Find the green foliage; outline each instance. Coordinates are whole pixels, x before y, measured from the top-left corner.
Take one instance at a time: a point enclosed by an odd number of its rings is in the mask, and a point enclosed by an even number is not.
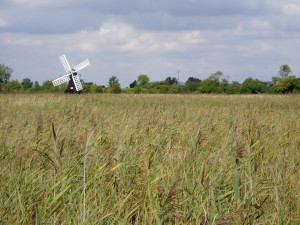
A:
[[[44,92],[64,92],[66,88],[66,83],[65,86],[61,85],[59,86],[61,87],[54,87],[52,82],[51,80],[47,80],[45,81],[44,81],[41,87],[41,90]]]
[[[280,67],[279,76],[273,76],[271,82],[264,82],[257,80],[259,79],[248,78],[241,84],[235,81],[230,82],[228,77],[225,77],[221,71],[218,71],[202,81],[198,78],[194,77],[189,77],[185,83],[179,83],[175,77],[168,77],[163,81],[150,82],[150,78],[145,74],[140,74],[137,79],[130,84],[130,88],[122,89],[116,76],[109,77],[109,87],[107,88],[94,84],[91,82],[85,83],[81,80],[83,84],[83,92],[88,93],[122,93],[144,93],[157,94],[161,93],[165,94],[190,93],[204,93],[245,94],[274,93],[300,93],[299,79],[294,76],[290,76],[291,72],[289,65],[285,64]],[[1,64],[0,67],[0,91],[9,92],[27,91],[32,92],[64,92],[67,87],[67,84],[63,84],[58,87],[53,87],[52,80],[45,80],[41,87],[38,82],[33,83],[29,78],[23,79],[22,83],[15,81],[12,82],[7,85],[7,83],[13,70]]]
[[[218,84],[217,80],[213,79],[206,79],[202,81],[199,89],[200,93],[220,93],[221,89],[219,87],[219,82]]]
[[[184,92],[189,93],[197,91],[200,85],[201,81],[200,79],[192,77],[189,77],[185,84],[183,88]]]
[[[291,69],[288,64],[284,64],[286,65],[282,65],[280,68],[279,72],[278,72],[282,79],[283,78],[288,77],[291,73],[292,72]]]
[[[140,74],[137,79],[137,84],[143,86],[144,87],[148,84],[150,80],[148,76],[145,74]]]
[[[47,80],[45,81],[44,81],[42,85],[42,89],[46,90],[50,90],[53,86],[53,84],[51,80]]]
[[[104,91],[102,87],[103,86],[97,85],[95,85],[95,89],[93,86],[93,90],[96,92],[94,93],[103,93]]]
[[[90,93],[91,91],[90,92],[91,86],[92,85],[86,84],[84,83],[83,85],[82,83],[83,93]]]
[[[54,87],[52,81],[51,80],[47,80],[45,81],[44,81],[42,85],[42,89],[46,91],[49,91]]]
[[[281,80],[282,78],[277,76],[273,76],[275,77],[272,77],[272,84],[275,86],[277,86]]]
[[[224,86],[228,85],[228,80],[224,79],[222,81],[223,83],[221,84],[221,79],[223,75],[223,73],[219,71],[217,71],[217,72],[213,74],[206,79],[202,81],[199,89],[200,93],[220,93],[224,92],[223,87],[224,89]]]
[[[122,90],[122,94],[134,94],[135,92],[134,93],[134,88],[123,88]]]
[[[33,85],[32,81],[28,78],[24,78],[22,82],[22,87],[25,91],[26,90],[30,89]]]
[[[160,90],[160,93],[168,93],[170,92],[170,88],[171,86],[167,81],[164,81],[160,82],[157,88]]]
[[[19,92],[17,91],[21,90],[21,84],[17,81],[19,80],[11,80],[13,81],[9,81],[6,83],[2,84],[2,90],[5,92]]]
[[[31,89],[29,90],[32,92],[38,92],[42,90],[42,88],[38,82],[39,81],[35,81]]]
[[[119,84],[119,81],[117,77],[115,76],[113,76],[109,78],[109,87],[113,87],[114,85]]]
[[[97,85],[92,83],[92,82],[88,83],[84,83],[82,84],[83,88],[83,93],[103,93],[104,91],[102,87],[102,86]]]
[[[231,84],[225,85],[224,88],[224,93],[229,94],[239,94],[241,91],[241,84],[239,82],[235,81],[231,82]]]
[[[142,89],[141,85],[135,85],[133,89],[134,89],[134,93],[138,94],[143,92],[143,87]]]
[[[213,80],[217,81],[215,82],[220,82],[220,80],[223,76],[223,72],[219,71],[216,72],[209,77],[208,79]]]
[[[300,89],[300,80],[298,79],[294,76],[289,76],[281,79],[278,85],[277,90],[282,93],[289,93],[298,92]]]
[[[169,77],[167,77],[166,80],[170,85],[177,84],[178,84],[178,80],[174,77],[173,78]]]
[[[14,70],[8,67],[3,64],[0,64],[0,83],[7,83],[9,80],[13,71]]]
[[[174,94],[178,94],[182,92],[182,87],[178,84],[175,83],[171,85],[170,84],[169,93]]]
[[[113,93],[118,94],[122,92],[121,88],[119,83],[116,83],[111,87],[110,92]]]
[[[256,79],[255,80],[252,78],[247,78],[242,84],[241,89],[241,93],[246,94],[254,94],[263,93],[267,93],[267,85]]]

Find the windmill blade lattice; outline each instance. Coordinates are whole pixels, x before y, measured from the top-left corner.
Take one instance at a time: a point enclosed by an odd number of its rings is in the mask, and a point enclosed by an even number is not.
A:
[[[65,55],[63,55],[59,57],[60,60],[63,65],[64,68],[67,73],[69,73],[71,70],[71,68]]]
[[[68,74],[69,75],[65,75],[52,81],[53,85],[56,86],[57,86],[64,83],[68,82],[70,79],[70,75]]]
[[[84,68],[89,65],[90,65],[90,63],[88,59],[87,59],[73,68],[77,71],[78,71]]]
[[[78,75],[73,75],[73,79],[75,86],[76,90],[79,91],[83,89],[80,79]]]

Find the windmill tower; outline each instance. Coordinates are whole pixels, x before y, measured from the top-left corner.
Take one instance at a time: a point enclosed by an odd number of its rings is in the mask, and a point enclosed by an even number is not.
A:
[[[56,79],[52,81],[53,85],[56,86],[60,85],[61,84],[69,82],[68,83],[68,87],[66,91],[64,92],[71,93],[81,93],[83,88],[82,87],[82,86],[79,75],[76,73],[80,70],[84,68],[89,65],[90,65],[90,63],[88,59],[85,60],[76,66],[72,68],[71,68],[65,55],[63,55],[59,57],[59,58],[62,63],[65,70],[67,74]]]

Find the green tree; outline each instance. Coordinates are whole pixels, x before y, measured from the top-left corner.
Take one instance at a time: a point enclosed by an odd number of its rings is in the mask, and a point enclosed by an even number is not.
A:
[[[199,90],[202,93],[220,93],[221,91],[220,85],[218,80],[214,78],[215,79],[211,79],[210,78],[203,80],[201,83]]]
[[[279,72],[278,72],[281,78],[283,78],[288,77],[291,73],[292,72],[291,69],[288,64],[284,64],[286,65],[282,65],[280,68]]]
[[[177,84],[178,84],[178,82],[176,78],[175,77],[171,78],[172,77],[167,77],[166,80],[170,85]]]
[[[207,79],[218,81],[216,82],[220,82],[220,80],[223,76],[224,75],[223,72],[219,71],[215,72],[214,74],[210,75],[211,76]]]
[[[53,84],[51,80],[48,80],[44,81],[41,88],[45,91],[48,92],[48,91],[52,91],[53,89]]]
[[[12,69],[8,67],[3,64],[0,64],[0,83],[7,83],[9,80],[13,71]]]
[[[247,78],[242,84],[241,89],[241,93],[256,94],[260,93],[264,93],[268,92],[268,88],[266,84],[262,82],[257,79],[249,78]]]
[[[91,86],[90,84],[90,92],[92,93],[96,93],[97,85],[96,84],[92,84]]]
[[[39,83],[37,82],[39,81],[35,81],[31,89],[30,90],[30,91],[35,92],[41,91],[41,87]]]
[[[111,92],[117,94],[117,93],[121,93],[121,88],[119,83],[115,83],[111,88]]]
[[[96,89],[95,90],[96,93],[103,93],[104,91],[102,86],[101,85],[97,85]]]
[[[282,78],[277,76],[273,76],[275,77],[272,77],[272,84],[276,86],[277,86]]]
[[[221,81],[222,76],[223,78],[223,73],[219,71],[217,71],[217,72],[211,75],[206,79],[202,81],[200,86],[199,91],[202,93],[220,93],[224,90],[222,90]],[[222,81],[224,85],[226,85],[228,84],[228,80],[227,79],[223,79]]]
[[[148,76],[145,74],[140,74],[137,79],[137,84],[143,86],[144,87],[148,84],[150,80]]]
[[[183,88],[184,92],[190,93],[191,92],[195,92],[199,88],[201,81],[200,79],[193,77],[189,77],[185,84]]]
[[[30,89],[33,85],[32,81],[28,78],[24,78],[22,82],[22,88],[25,90]]]
[[[18,80],[11,80],[13,81],[9,81],[5,84],[3,84],[3,90],[7,92],[15,92],[20,90],[21,89],[21,85]]]
[[[83,90],[81,90],[85,93],[90,93],[91,91],[91,87],[92,85],[84,83],[83,85],[82,83]]]
[[[226,88],[224,92],[227,94],[239,94],[241,89],[241,85],[240,83],[236,81],[232,81],[227,87],[226,85]]]
[[[103,93],[103,89],[102,86],[94,84],[92,84],[91,86],[90,84],[89,91],[91,93]]]
[[[300,80],[299,80],[294,76],[290,76],[282,78],[278,85],[277,90],[282,93],[289,93],[296,92],[300,90]]]
[[[109,78],[109,87],[113,87],[114,85],[119,84],[119,81],[117,77],[115,76],[113,76]]]
[[[141,93],[142,93],[143,90],[141,86],[139,85],[135,85],[134,88],[134,93],[138,93],[136,94]]]

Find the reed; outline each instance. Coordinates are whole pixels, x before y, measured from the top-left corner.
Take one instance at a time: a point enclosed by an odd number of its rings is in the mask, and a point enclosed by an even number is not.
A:
[[[300,144],[300,100],[298,95],[258,95],[254,96],[240,95],[117,95],[101,94],[97,95],[31,94],[2,94],[0,98],[0,224],[300,224],[299,172]]]

